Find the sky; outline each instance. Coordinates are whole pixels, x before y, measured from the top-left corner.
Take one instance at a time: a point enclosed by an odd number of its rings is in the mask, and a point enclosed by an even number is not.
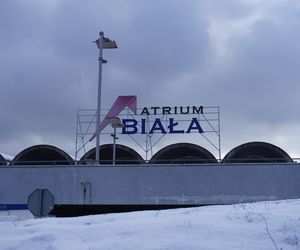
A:
[[[85,1],[65,0],[0,0],[0,65],[1,69],[0,80],[0,115],[1,119],[0,134],[0,152],[13,156],[30,146],[38,144],[53,144],[74,156],[76,136],[76,109],[97,108],[98,52],[93,41],[97,39],[100,31],[118,43],[118,50],[104,50],[104,58],[109,62],[103,66],[102,85],[102,107],[109,108],[118,95],[136,95],[138,99],[138,106],[185,106],[190,105],[219,106],[221,111],[221,146],[223,155],[238,145],[252,141],[265,141],[280,147],[293,157],[300,157],[300,133],[299,128],[300,118],[298,110],[300,103],[299,65],[300,59],[300,1],[292,0],[188,0],[184,1],[158,0],[115,0],[89,0]],[[125,145],[127,141],[118,142]]]

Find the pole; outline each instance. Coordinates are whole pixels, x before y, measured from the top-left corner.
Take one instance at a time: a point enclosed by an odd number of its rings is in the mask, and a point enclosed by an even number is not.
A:
[[[96,124],[96,164],[99,165],[100,165],[99,157],[100,155],[100,151],[99,153],[100,147],[99,148],[100,138],[100,132],[98,128],[99,128],[101,115],[101,91],[102,77],[102,73],[103,53],[103,42],[104,32],[102,31],[100,32],[99,33],[99,42],[98,46],[99,50],[99,56],[98,61],[99,59],[98,78],[98,96],[97,105]]]
[[[221,161],[221,134],[220,119],[220,108],[218,105],[218,128],[219,132],[218,135],[219,139],[218,137],[219,147],[219,161]]]
[[[116,155],[116,138],[117,140],[116,135],[116,126],[114,126],[113,141],[113,165],[115,165]]]

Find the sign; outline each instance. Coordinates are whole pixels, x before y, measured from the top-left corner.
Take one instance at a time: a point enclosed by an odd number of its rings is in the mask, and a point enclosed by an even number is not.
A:
[[[54,197],[52,193],[47,189],[37,189],[31,193],[28,197],[28,208],[33,215],[37,217],[43,217],[49,215],[49,213],[53,210],[54,206]]]
[[[172,118],[169,118],[166,125],[160,118],[156,118],[152,124],[150,126],[150,130],[146,132],[146,119],[141,119],[139,123],[136,119],[122,119],[122,123],[123,125],[122,130],[122,134],[136,134],[138,133],[143,134],[150,133],[148,134],[159,133],[164,134],[168,133],[173,134],[178,134],[189,133],[193,132],[204,133],[204,132],[197,118],[193,117],[190,122],[189,121],[189,126],[184,129],[180,128],[178,128],[179,123],[174,120],[176,119]]]
[[[157,106],[152,107],[144,107],[138,116],[146,117],[139,120],[135,119],[134,117],[129,119],[122,119],[122,134],[150,134],[157,133],[164,134],[168,133],[173,134],[181,134],[194,132],[199,133],[205,133],[201,126],[198,117],[193,117],[189,120],[187,124],[180,126],[179,121],[172,117],[162,120],[161,116],[160,118],[156,117],[151,123],[147,117],[151,116],[155,116],[182,115],[198,115],[203,114],[203,106],[174,106],[176,107],[166,106],[161,107]],[[137,115],[137,103],[136,96],[119,96],[113,104],[102,121],[97,129],[100,133],[109,123],[109,119],[117,116],[126,108],[132,111],[133,115]],[[95,137],[97,132],[95,132],[89,141],[92,141]]]
[[[201,143],[205,148],[217,150],[219,154],[218,158],[221,158],[220,121],[220,110],[218,106],[207,106],[197,105],[191,106],[176,105],[170,106],[164,105],[160,106],[156,105],[137,107],[137,96],[118,96],[115,101],[109,109],[100,109],[101,120],[100,124],[96,124],[95,119],[97,110],[87,109],[77,110],[76,152],[75,155],[76,159],[79,152],[85,149],[87,143],[92,141],[96,137],[97,133],[101,134],[102,143],[106,143],[110,141],[112,133],[112,120],[116,118],[120,119],[122,125],[116,132],[121,143],[125,143],[128,137],[133,140],[135,144],[145,152],[145,158],[148,159],[148,151],[152,156],[154,147],[159,147],[159,142],[164,138],[173,136],[172,141],[175,136],[178,142],[187,141],[194,143]]]

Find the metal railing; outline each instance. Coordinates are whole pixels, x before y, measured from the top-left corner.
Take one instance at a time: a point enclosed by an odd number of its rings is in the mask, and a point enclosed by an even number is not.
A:
[[[124,165],[129,165],[134,166],[145,165],[149,166],[154,165],[192,165],[211,164],[216,165],[239,164],[247,165],[256,164],[271,164],[294,163],[300,163],[300,158],[269,158],[246,158],[224,159],[220,159],[188,158],[161,159],[154,159],[146,161],[142,161],[139,159],[128,159],[116,158],[115,165],[121,166]],[[12,166],[10,167],[19,166],[65,166],[67,167],[87,165],[96,165],[96,161],[93,159],[84,159],[76,161],[62,160],[51,160],[37,161],[33,160],[27,161],[12,161],[10,160],[0,161],[0,167]],[[113,165],[113,159],[100,159],[100,165]]]

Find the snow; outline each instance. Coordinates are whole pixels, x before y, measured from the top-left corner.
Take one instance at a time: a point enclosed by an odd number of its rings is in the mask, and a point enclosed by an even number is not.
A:
[[[4,156],[4,159],[11,161],[13,160],[13,157],[11,156],[0,152],[0,156],[1,154],[3,158]]]
[[[263,202],[221,206],[213,206],[155,211],[145,211],[126,213],[87,216],[71,218],[56,218],[52,217],[39,219],[28,219],[21,215],[0,215],[0,249],[49,249],[53,250],[57,249],[88,250],[96,249],[115,250],[138,249],[177,250],[186,249],[190,250],[197,249],[209,250],[224,249],[255,250],[260,249],[264,250],[273,249],[299,249],[300,227],[300,199],[283,201]]]

